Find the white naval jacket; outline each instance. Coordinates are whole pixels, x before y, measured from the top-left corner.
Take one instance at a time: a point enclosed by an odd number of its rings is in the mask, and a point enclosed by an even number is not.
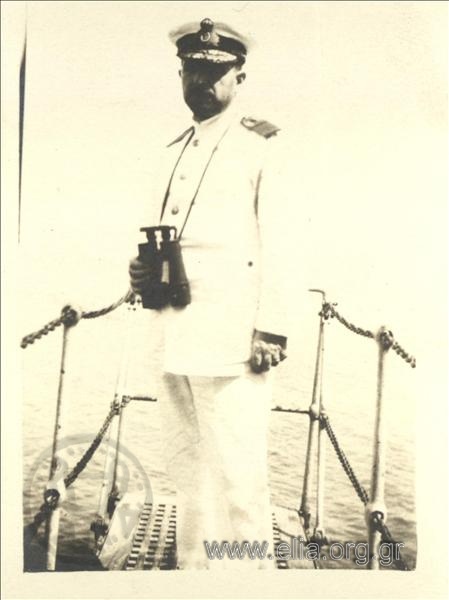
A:
[[[183,308],[168,307],[159,312],[165,331],[165,370],[177,374],[208,376],[239,375],[247,369],[254,329],[287,338],[292,307],[291,284],[294,274],[290,268],[296,233],[293,190],[284,174],[290,150],[283,148],[281,134],[267,138],[243,125],[241,118],[227,112],[195,125],[166,148],[154,192],[151,221],[144,226],[161,224],[176,226],[179,234],[182,230],[181,244],[184,263],[191,289],[192,303]]]

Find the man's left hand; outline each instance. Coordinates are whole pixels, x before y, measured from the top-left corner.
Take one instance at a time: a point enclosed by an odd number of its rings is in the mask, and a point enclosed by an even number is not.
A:
[[[276,366],[287,357],[285,350],[278,344],[270,343],[260,340],[253,340],[252,351],[250,361],[250,365],[253,372],[260,373],[268,370],[272,367]]]

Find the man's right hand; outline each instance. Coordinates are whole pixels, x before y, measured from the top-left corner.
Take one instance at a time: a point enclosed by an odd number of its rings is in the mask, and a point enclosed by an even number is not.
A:
[[[138,294],[142,294],[143,291],[147,286],[150,280],[151,266],[140,261],[138,256],[130,261],[129,266],[130,283],[133,291]]]

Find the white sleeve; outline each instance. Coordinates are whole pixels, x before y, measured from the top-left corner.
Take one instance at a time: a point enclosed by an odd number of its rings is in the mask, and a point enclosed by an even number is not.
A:
[[[299,196],[299,169],[295,162],[295,144],[282,134],[267,140],[267,152],[259,184],[257,208],[260,241],[261,283],[258,311],[256,319],[256,330],[276,336],[288,337],[296,313],[300,308],[299,304],[303,301],[305,282],[303,271],[304,256],[303,219],[301,213],[302,200]]]

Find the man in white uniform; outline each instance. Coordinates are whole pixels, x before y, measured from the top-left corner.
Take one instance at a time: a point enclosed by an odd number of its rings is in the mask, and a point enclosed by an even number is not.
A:
[[[272,553],[272,531],[267,470],[267,433],[271,394],[271,370],[285,358],[290,276],[286,269],[292,242],[291,192],[282,180],[284,157],[279,146],[278,127],[237,114],[234,99],[245,79],[244,66],[249,41],[227,25],[206,19],[199,23],[187,24],[170,34],[182,63],[181,76],[184,99],[193,114],[193,124],[167,147],[160,173],[160,183],[153,202],[154,222],[141,225],[168,225],[176,227],[192,298],[186,306],[167,306],[161,309],[165,333],[164,376],[160,398],[165,420],[164,432],[167,469],[177,487],[177,553],[179,569],[253,566],[272,567],[275,561],[220,561],[207,558],[204,542],[269,542]],[[130,262],[131,286],[143,296],[155,266],[137,258]]]

